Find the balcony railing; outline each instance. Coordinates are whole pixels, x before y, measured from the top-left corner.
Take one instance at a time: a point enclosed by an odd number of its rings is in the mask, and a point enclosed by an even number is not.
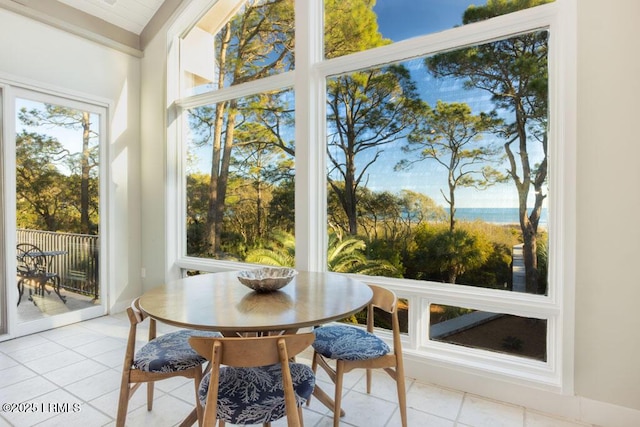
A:
[[[49,270],[58,274],[61,279],[61,286],[68,291],[90,296],[95,299],[99,299],[99,243],[98,236],[90,235],[22,229],[17,229],[17,243],[27,243],[35,245],[43,251],[64,251],[63,254],[52,257]]]

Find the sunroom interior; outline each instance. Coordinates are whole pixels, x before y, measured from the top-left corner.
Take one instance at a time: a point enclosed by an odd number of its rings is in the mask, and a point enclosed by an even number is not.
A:
[[[247,260],[198,256],[186,229],[184,177],[193,144],[182,141],[186,132],[182,114],[259,93],[286,89],[295,94],[295,128],[290,138],[298,142],[295,152],[295,267],[300,270],[327,271],[328,224],[333,220],[327,200],[327,141],[325,88],[338,78],[383,64],[416,61],[421,67],[436,66],[424,58],[519,35],[544,33],[549,46],[548,91],[548,175],[545,179],[549,253],[546,288],[539,292],[517,292],[461,286],[406,275],[390,277],[352,273],[355,278],[392,289],[408,306],[403,344],[406,375],[411,379],[528,408],[588,426],[640,426],[639,316],[635,315],[640,289],[633,265],[639,254],[640,231],[633,224],[640,204],[637,132],[631,126],[638,110],[640,59],[634,54],[640,46],[636,25],[640,4],[633,0],[620,0],[613,5],[594,0],[555,0],[529,8],[465,28],[448,29],[345,56],[322,57],[323,5],[336,3],[329,0],[290,0],[295,12],[295,69],[270,76],[259,83],[209,89],[219,73],[197,70],[207,53],[200,52],[192,37],[195,28],[211,39],[243,2],[232,0],[53,0],[49,2],[0,0],[0,92],[1,252],[0,345],[45,330],[122,313],[136,297],[157,286],[192,273],[247,269]],[[16,294],[16,245],[26,238],[16,215],[16,139],[29,108],[20,111],[25,99],[43,104],[61,102],[99,117],[99,135],[100,205],[99,263],[100,285],[75,298],[49,294],[56,306],[78,305],[78,310],[34,320],[24,310],[37,311],[38,294]],[[529,329],[540,328],[542,353],[520,354],[518,337],[496,349],[456,344],[455,339],[438,339],[449,324],[438,324],[434,312],[461,309],[473,312],[466,319],[488,318],[497,312],[503,318],[521,319]],[[86,273],[69,268],[69,280],[87,281]],[[115,15],[116,5],[132,16]]]

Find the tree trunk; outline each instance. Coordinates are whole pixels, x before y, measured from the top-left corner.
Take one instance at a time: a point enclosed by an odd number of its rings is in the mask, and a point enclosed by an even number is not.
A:
[[[357,217],[357,203],[356,188],[355,175],[356,171],[354,154],[350,151],[346,159],[345,190],[344,206],[346,214],[348,218],[349,234],[354,236],[357,235],[358,230]]]
[[[226,108],[226,102],[221,102],[216,105],[214,124],[212,159],[209,188],[209,201],[207,211],[205,238],[211,254],[215,254],[219,252],[220,248],[219,238],[220,234],[216,232],[217,216],[217,207],[219,203],[218,188],[218,184],[220,173],[220,165],[222,141],[222,130]],[[226,54],[231,33],[230,28],[230,23],[227,23],[224,30],[226,32],[220,50],[220,59],[218,65],[222,71],[226,65]],[[224,87],[224,73],[220,72],[218,78],[218,87]]]
[[[523,233],[523,253],[526,277],[526,293],[537,294],[539,293],[539,285],[537,263],[537,239],[536,232],[528,218],[525,214],[525,223],[522,227]]]
[[[222,149],[222,156],[217,191],[217,201],[215,213],[215,225],[214,229],[216,246],[214,248],[214,253],[221,253],[221,236],[224,224],[224,215],[226,203],[226,196],[228,184],[228,179],[231,156],[233,146],[234,132],[236,120],[236,101],[230,101],[227,111],[227,119],[224,145]]]
[[[455,228],[455,215],[456,211],[455,206],[455,192],[456,186],[453,177],[453,169],[451,166],[449,169],[448,186],[449,184],[449,201],[448,199],[449,204],[450,222],[450,232],[454,233],[453,232]],[[454,281],[450,283],[455,283]]]
[[[542,193],[542,186],[547,176],[546,167],[546,136],[544,141],[545,159],[537,169],[537,174],[533,174],[529,161],[527,149],[526,116],[522,105],[518,103],[516,107],[517,127],[517,134],[519,162],[522,168],[522,179],[518,178],[515,156],[508,141],[505,145],[505,151],[511,166],[510,173],[516,185],[519,198],[519,220],[523,237],[523,255],[525,268],[526,288],[526,293],[538,294],[545,293],[540,284],[537,263],[537,230],[543,201],[545,197]],[[527,216],[527,201],[530,189],[533,184],[535,194],[535,201],[531,216]]]
[[[80,206],[81,214],[80,223],[81,233],[86,234],[90,234],[91,230],[89,212],[89,189],[90,171],[89,158],[90,154],[89,150],[90,128],[90,116],[88,112],[82,112],[83,145],[81,161],[81,177],[80,200]]]
[[[214,129],[211,170],[208,195],[209,197],[208,202],[206,226],[206,238],[207,244],[211,253],[215,254],[220,246],[217,237],[215,229],[217,220],[216,208],[218,204],[218,186],[220,171],[220,167],[222,130],[223,120],[226,108],[224,103],[218,103],[216,107],[214,123]]]

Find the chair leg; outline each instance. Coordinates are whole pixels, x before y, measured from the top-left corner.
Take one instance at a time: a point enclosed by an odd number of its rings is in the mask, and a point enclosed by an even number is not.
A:
[[[311,368],[313,373],[314,373],[314,377],[316,375],[318,362],[317,361],[318,354],[314,351],[313,353],[312,360]],[[310,406],[311,402],[311,399],[313,395],[311,395],[307,400],[306,405],[309,406]]]
[[[52,292],[47,289],[46,290],[46,286],[48,279],[44,278],[46,279],[41,279],[38,281],[38,285],[39,291],[36,292],[39,293],[44,299],[45,293],[45,291],[49,294]]]
[[[154,393],[154,382],[150,380],[147,384],[147,410],[150,411],[152,410]]]
[[[130,389],[128,379],[128,372],[123,372],[121,383],[119,399],[117,413],[116,423],[116,427],[124,427],[128,409],[128,403],[130,396]]]
[[[367,394],[370,394],[371,392],[372,374],[372,369],[366,369],[366,390]]]
[[[61,295],[60,291],[61,285],[60,281],[60,277],[56,276],[52,278],[52,283],[54,291],[58,296],[61,301],[65,304],[66,304],[66,297],[62,295]]]
[[[398,402],[401,419],[402,427],[407,427],[406,399],[406,395],[405,380],[403,366],[401,365],[398,367],[396,367],[396,380],[398,396]]]
[[[202,380],[203,375],[201,367],[196,367],[194,375],[195,397],[196,410],[198,421],[198,426],[201,427],[203,426],[204,414],[203,408],[200,402],[199,395],[199,390],[200,384]]]
[[[22,296],[24,292],[24,282],[21,278],[21,280],[18,280],[17,285],[19,296],[17,303],[17,306],[19,306]]]
[[[28,299],[35,305],[33,306],[37,306],[36,300],[34,299],[33,298],[33,292],[32,288],[29,288],[29,297]],[[36,290],[36,296],[37,294],[37,288]]]
[[[334,410],[333,427],[339,427],[339,421],[341,414],[341,407],[342,389],[343,383],[344,365],[343,361],[339,360],[336,363],[335,393],[334,402]]]

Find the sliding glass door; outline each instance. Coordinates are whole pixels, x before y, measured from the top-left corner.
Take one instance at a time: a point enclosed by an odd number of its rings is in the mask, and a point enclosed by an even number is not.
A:
[[[11,269],[15,260],[15,281],[8,280],[7,300],[11,305],[11,335],[21,335],[104,314],[104,296],[101,278],[102,255],[100,234],[104,217],[103,188],[103,162],[106,145],[106,107],[30,90],[15,88],[11,92],[11,148],[10,179],[5,181],[6,210],[10,210],[12,228],[4,231],[7,235],[5,248]]]

